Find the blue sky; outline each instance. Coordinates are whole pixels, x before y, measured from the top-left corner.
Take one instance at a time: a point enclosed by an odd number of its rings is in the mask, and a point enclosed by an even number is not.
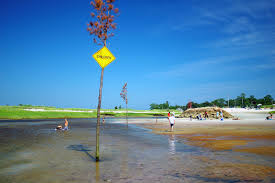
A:
[[[217,98],[233,98],[243,92],[260,98],[270,93],[275,98],[275,18],[275,0],[269,0],[237,0],[198,1],[164,0],[121,0],[116,2],[116,6],[120,9],[120,14],[116,19],[119,28],[115,32],[115,36],[108,41],[107,45],[117,59],[105,68],[102,108],[113,108],[119,105],[125,106],[119,94],[124,83],[128,81],[128,89],[129,107],[136,109],[147,109],[151,103],[161,103],[167,100],[172,104],[185,105],[190,99],[197,102],[210,101]],[[101,47],[93,44],[92,39],[86,30],[86,25],[90,20],[90,0],[60,0],[14,0],[12,1],[0,1],[0,80],[1,84],[0,105],[15,105],[20,104],[45,105],[63,107],[75,107],[96,108],[98,100],[99,82],[101,69],[91,55]]]

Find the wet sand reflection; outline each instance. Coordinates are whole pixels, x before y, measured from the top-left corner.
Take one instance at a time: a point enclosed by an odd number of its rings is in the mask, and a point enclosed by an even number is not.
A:
[[[96,172],[95,177],[96,183],[99,183],[100,181],[100,167],[99,166],[100,162],[96,161],[95,162],[95,166]]]
[[[170,135],[169,135],[168,141],[169,145],[169,152],[172,156],[173,155],[176,153],[176,148],[175,141],[176,143],[176,138],[174,134]]]

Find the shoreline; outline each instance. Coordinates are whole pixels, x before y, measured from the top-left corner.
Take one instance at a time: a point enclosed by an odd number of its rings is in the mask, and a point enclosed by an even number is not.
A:
[[[30,118],[14,119],[0,119],[0,123],[4,121],[6,122],[7,120],[7,122],[12,121],[19,121],[17,122],[26,120],[33,121],[39,121],[43,120],[41,121],[52,120],[57,120],[64,119],[64,117],[60,117],[60,118]],[[143,119],[141,118],[148,119],[154,119],[155,121],[155,117],[145,116],[136,116],[138,117],[133,116],[129,117],[128,115],[128,120],[135,119]],[[104,116],[105,119],[109,119],[112,118],[117,119],[121,119],[126,120],[126,118],[122,116],[118,117],[120,116],[115,117],[117,116]],[[80,117],[73,118],[67,117],[67,119],[97,119],[97,117],[90,117],[92,118],[87,117],[79,118]],[[162,116],[158,116],[158,119],[165,118],[167,117]],[[102,119],[102,116],[101,117]]]
[[[175,124],[173,133],[170,131],[170,127],[169,123],[167,119],[160,120],[159,119],[157,123],[151,120],[143,123],[138,122],[134,124],[153,131],[151,133],[162,135],[174,136],[176,138],[183,139],[187,145],[196,146],[214,151],[231,151],[247,153],[251,153],[259,155],[275,157],[275,120],[244,119],[242,120],[226,120],[222,121],[218,120],[194,120],[182,119],[177,118]]]
[[[66,117],[70,119],[85,118],[96,118],[97,114],[95,109],[88,110],[74,109],[72,108],[65,109],[38,108],[29,108],[14,106],[0,106],[0,120],[13,120],[44,119],[61,119]],[[166,117],[168,110],[159,111],[151,110],[128,110],[128,118],[146,118],[148,117],[153,119]],[[274,109],[263,109],[257,110],[253,109],[235,108],[222,108],[231,113],[233,116],[243,118],[238,115],[248,114],[248,115],[252,114],[256,115],[257,114],[268,115]],[[101,109],[100,114],[101,112],[101,117],[110,118],[108,117],[115,118],[122,118],[126,116],[126,111],[122,110]],[[179,111],[175,111],[177,117],[180,113]],[[264,119],[264,116],[261,117],[256,119]],[[225,119],[224,123],[225,122],[231,119]],[[180,120],[186,120],[185,118]],[[181,118],[176,118],[179,119]]]
[[[56,109],[58,110],[52,110],[38,109],[32,108],[34,109],[22,109],[26,111],[39,112],[83,112],[96,113],[96,110],[95,109],[87,110],[89,111],[79,110],[62,110]],[[167,112],[150,111],[134,111],[129,110],[128,112],[130,111],[130,113],[153,113],[162,114],[166,114]],[[116,113],[126,113],[126,111],[122,111],[110,110],[104,110],[104,109],[99,112],[101,113],[109,113],[107,112]]]
[[[9,119],[13,120],[18,119],[53,119],[66,118],[64,117],[71,118],[96,118],[97,114],[96,110],[73,109],[67,108],[69,109],[55,108],[56,109],[48,108],[28,108],[20,106],[0,106],[0,119]],[[163,110],[164,111],[146,110],[131,110],[131,108],[128,112],[128,117],[148,117],[161,116],[165,116],[167,112]],[[101,109],[102,110],[100,112],[101,116],[118,118],[116,117],[125,117],[126,115],[126,111],[122,110],[117,110]],[[176,111],[174,112],[178,113],[180,112]]]

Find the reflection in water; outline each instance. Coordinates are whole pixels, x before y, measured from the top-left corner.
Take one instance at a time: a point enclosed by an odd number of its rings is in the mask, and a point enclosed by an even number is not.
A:
[[[122,157],[120,171],[120,177],[123,178],[127,178],[128,176],[128,155],[129,157],[128,152],[128,146],[127,144],[121,153],[123,154]],[[127,124],[126,126],[128,126]]]
[[[174,155],[176,152],[175,140],[175,136],[173,133],[171,136],[170,134],[168,139],[169,147],[169,153],[172,155]]]
[[[96,161],[95,164],[96,173],[95,176],[96,183],[99,183],[100,181],[100,170],[99,163],[101,162]]]

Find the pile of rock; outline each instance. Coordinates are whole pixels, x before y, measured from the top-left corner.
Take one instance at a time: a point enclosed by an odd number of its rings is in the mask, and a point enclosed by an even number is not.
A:
[[[204,115],[206,111],[207,113],[209,118],[211,119],[216,118],[217,111],[218,112],[220,113],[222,111],[224,119],[225,118],[231,118],[235,117],[233,116],[229,113],[221,108],[217,107],[204,107],[202,108],[192,108],[187,110],[182,113],[179,117],[184,118],[189,118],[191,116],[194,118],[196,118],[196,116],[201,115],[204,119]]]

